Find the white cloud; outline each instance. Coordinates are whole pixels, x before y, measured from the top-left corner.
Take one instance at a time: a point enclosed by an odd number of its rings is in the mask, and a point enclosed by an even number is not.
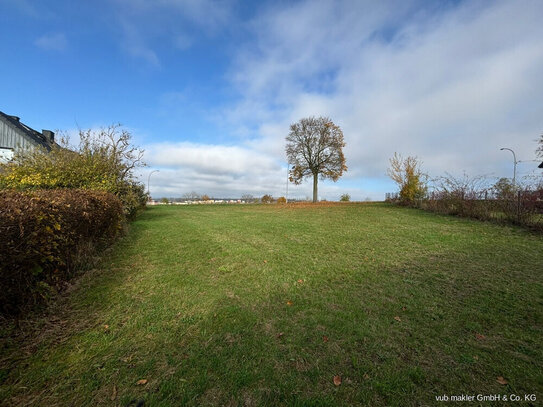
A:
[[[265,172],[278,170],[278,166],[270,156],[237,146],[208,145],[189,143],[163,143],[150,145],[146,149],[146,158],[150,164],[163,167],[190,167],[209,174],[227,174],[235,176],[241,176],[246,173],[261,174]]]
[[[200,144],[190,143],[158,143],[145,146],[145,160],[149,166],[140,173],[140,181],[147,183],[150,172],[158,168],[160,172],[152,174],[151,193],[153,197],[178,197],[188,192],[194,191],[214,197],[229,198],[238,198],[247,193],[259,198],[266,193],[277,197],[286,195],[286,187],[287,171],[286,164],[274,160],[271,155],[257,151],[248,147]],[[363,199],[367,196],[377,199],[381,198],[382,193],[375,194],[368,190],[363,192],[358,188],[340,187],[329,182],[319,184],[319,196],[324,199],[337,200],[342,193],[349,192],[355,199]],[[302,199],[311,195],[313,186],[305,185],[297,186],[289,184],[289,197]]]
[[[253,22],[254,42],[241,50],[232,68],[231,76],[241,95],[240,103],[226,113],[226,117],[241,128],[256,127],[257,133],[250,145],[259,151],[272,153],[277,159],[284,159],[283,145],[289,124],[307,115],[329,115],[343,128],[347,142],[346,153],[349,170],[344,178],[376,177],[385,175],[389,157],[396,151],[419,156],[432,174],[439,175],[446,171],[505,176],[510,172],[510,161],[498,148],[505,146],[513,147],[523,159],[533,158],[535,147],[533,141],[543,128],[543,120],[540,108],[543,104],[543,46],[542,3],[534,1],[467,2],[446,10],[424,10],[414,3],[307,1],[280,9],[270,9]]]
[[[143,174],[142,179],[153,169],[159,168],[160,172],[153,175],[155,188],[150,188],[153,196],[180,196],[185,193],[195,190],[216,197],[238,197],[245,193],[251,193],[257,196],[267,193],[280,193],[280,186],[278,180],[282,179],[283,170],[270,156],[237,146],[210,145],[190,143],[159,143],[145,146],[145,159],[149,166]]]
[[[284,195],[286,178],[284,143],[290,124],[308,115],[327,115],[343,128],[347,144],[345,151],[349,170],[337,184],[327,182],[319,184],[321,198],[336,199],[346,191],[357,201],[365,198],[382,199],[385,191],[395,188],[385,175],[389,159],[395,151],[420,157],[432,176],[466,171],[472,175],[512,176],[512,160],[500,147],[514,148],[520,160],[534,159],[535,139],[543,130],[543,80],[543,26],[540,22],[543,15],[543,3],[535,1],[464,2],[444,8],[424,2],[373,2],[321,0],[269,6],[247,24],[247,42],[238,45],[228,77],[240,99],[217,114],[221,126],[231,128],[237,145],[173,144],[155,144],[147,147],[149,165],[162,171],[153,175],[155,188],[150,188],[154,196],[179,196],[192,190],[216,196],[236,197],[244,193]],[[310,183],[299,186],[289,186],[291,196],[304,197],[311,194]],[[519,164],[519,172],[530,173],[530,163]]]
[[[160,60],[157,49],[168,46],[181,51],[185,50],[192,46],[199,35],[210,36],[216,35],[226,25],[231,15],[231,1],[209,0],[110,0],[114,7],[115,23],[121,28],[121,46],[129,54],[136,58],[141,58],[153,66],[160,66]],[[198,35],[193,35],[196,31]]]
[[[152,66],[158,67],[161,65],[158,57],[151,47],[147,43],[147,42],[135,25],[130,21],[122,17],[119,22],[123,30],[123,34],[122,45],[125,51],[133,57],[142,59]]]
[[[68,44],[66,37],[63,33],[54,33],[52,34],[47,34],[40,37],[35,40],[34,44],[38,47],[44,50],[49,51],[63,51],[67,48]]]

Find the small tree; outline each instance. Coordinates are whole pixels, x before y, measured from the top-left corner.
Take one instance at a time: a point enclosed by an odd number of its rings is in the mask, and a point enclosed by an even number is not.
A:
[[[276,202],[278,204],[286,204],[287,202],[285,197],[282,196],[278,198]]]
[[[273,201],[273,197],[271,195],[267,194],[263,196],[262,195],[261,202],[266,204],[268,203],[272,203]]]
[[[421,163],[417,157],[408,156],[405,160],[400,154],[394,152],[394,156],[389,160],[390,164],[390,167],[387,171],[388,176],[395,182],[397,183],[400,189],[399,197],[402,204],[407,205],[413,204],[415,200],[423,198],[425,195],[427,190],[426,181],[426,176],[421,170]]]
[[[209,201],[210,199],[210,198],[207,194],[203,194],[205,195],[202,195],[201,200],[205,201]]]
[[[515,187],[512,183],[508,178],[501,178],[493,185],[492,189],[497,199],[513,199],[515,196]]]
[[[184,194],[183,194],[182,198],[185,200],[199,200],[201,195],[194,191],[192,191]]]
[[[340,200],[342,202],[349,202],[350,200],[350,195],[347,193],[341,195]]]
[[[286,138],[286,151],[288,162],[292,167],[290,171],[289,181],[299,185],[307,177],[313,176],[313,202],[317,202],[317,187],[319,174],[322,179],[331,179],[336,182],[347,169],[345,158],[343,152],[345,145],[343,134],[340,127],[336,125],[327,117],[311,117],[302,119],[297,123],[291,125],[289,134]]]
[[[169,202],[168,198],[164,197],[162,198],[161,198],[160,202],[163,204],[169,204]]]
[[[242,200],[248,203],[252,203],[255,202],[255,199],[253,195],[249,194],[243,194],[241,197]]]

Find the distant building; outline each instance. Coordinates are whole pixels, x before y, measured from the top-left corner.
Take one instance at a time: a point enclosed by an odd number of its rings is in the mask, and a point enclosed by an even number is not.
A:
[[[19,117],[8,115],[0,111],[0,161],[9,161],[17,150],[33,149],[39,147],[44,148],[49,152],[55,144],[54,138],[55,134],[49,130],[44,130],[40,133],[22,123]]]

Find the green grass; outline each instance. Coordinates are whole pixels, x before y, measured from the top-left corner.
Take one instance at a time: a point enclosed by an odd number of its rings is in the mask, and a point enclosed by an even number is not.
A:
[[[543,237],[517,229],[380,204],[348,204],[344,205],[290,208],[275,205],[151,207],[133,223],[127,236],[106,253],[98,268],[86,274],[54,310],[56,316],[40,321],[38,331],[26,338],[10,338],[4,327],[0,375],[0,405],[129,405],[143,399],[148,406],[253,405],[337,406],[346,405],[393,406],[437,405],[435,397],[444,394],[535,394],[543,398],[543,324]],[[340,387],[333,384],[335,374],[343,378]],[[495,380],[502,375],[509,383],[503,386]],[[145,385],[136,385],[139,379],[149,380]]]

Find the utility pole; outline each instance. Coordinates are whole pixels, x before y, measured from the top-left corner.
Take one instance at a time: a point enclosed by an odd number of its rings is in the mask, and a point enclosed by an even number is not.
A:
[[[158,170],[154,170],[150,172],[148,176],[147,192],[149,196],[149,200],[151,198],[150,193],[150,178],[153,173],[158,172],[160,171]]]

